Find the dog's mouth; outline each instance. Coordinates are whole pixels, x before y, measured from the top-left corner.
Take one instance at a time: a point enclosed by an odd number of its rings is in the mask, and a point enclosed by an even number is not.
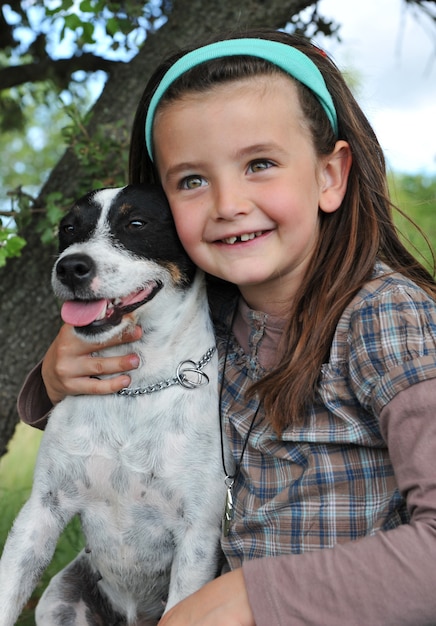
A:
[[[156,281],[150,281],[145,287],[122,298],[89,300],[81,300],[77,299],[64,302],[61,310],[61,314],[63,321],[74,326],[86,331],[88,329],[94,332],[103,331],[105,326],[117,326],[121,321],[123,316],[132,312],[153,298],[161,288],[162,284]]]

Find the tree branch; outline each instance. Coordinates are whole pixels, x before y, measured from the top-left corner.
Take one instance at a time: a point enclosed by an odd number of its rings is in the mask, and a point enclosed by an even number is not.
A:
[[[7,67],[0,70],[0,91],[21,85],[28,82],[37,82],[50,79],[60,86],[65,86],[69,83],[72,73],[79,70],[90,72],[101,70],[110,73],[115,66],[122,64],[122,62],[109,61],[91,53],[85,53],[79,56],[75,56],[71,58],[54,60],[49,57],[39,62]]]

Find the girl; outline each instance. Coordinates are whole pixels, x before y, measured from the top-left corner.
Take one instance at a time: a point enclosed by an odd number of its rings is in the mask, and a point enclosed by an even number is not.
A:
[[[167,194],[182,243],[194,261],[210,276],[210,296],[221,359],[220,415],[234,453],[237,472],[226,480],[234,508],[227,507],[228,522],[221,543],[230,570],[170,611],[161,621],[162,626],[239,626],[367,624],[385,626],[436,624],[436,474],[434,456],[436,441],[436,285],[431,276],[403,247],[393,225],[382,151],[369,124],[333,63],[317,48],[295,36],[269,30],[217,37],[213,42],[169,58],[152,76],[141,100],[132,132],[130,181],[160,182]],[[64,325],[39,368],[28,379],[18,404],[24,421],[42,424],[44,411],[67,394],[115,392],[129,382],[124,372],[135,367],[135,354],[115,360],[91,358],[89,345],[84,346]],[[119,374],[110,380],[95,380],[95,374]],[[29,416],[29,406],[39,405],[39,417]],[[119,340],[134,341],[136,334]]]

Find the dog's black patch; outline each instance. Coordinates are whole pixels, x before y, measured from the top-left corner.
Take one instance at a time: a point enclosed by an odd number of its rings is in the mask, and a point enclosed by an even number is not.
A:
[[[74,561],[64,572],[60,594],[60,599],[72,606],[83,601],[87,609],[87,624],[97,626],[113,626],[125,623],[121,615],[112,609],[110,603],[98,587],[98,583],[101,579],[101,575],[91,569],[87,556],[85,554]],[[61,624],[68,624],[68,622],[58,622]]]
[[[189,284],[193,279],[195,274],[195,266],[186,253],[178,237],[170,208],[163,190],[158,186],[136,184],[125,186],[113,199],[107,217],[107,222],[115,245],[122,246],[130,252],[142,258],[149,258],[162,263],[176,264]],[[94,233],[102,208],[95,200],[96,191],[87,194],[78,200],[61,222],[59,229],[59,253],[63,252],[68,246],[88,240]]]
[[[73,243],[83,242],[90,238],[94,232],[102,209],[101,205],[94,200],[97,191],[93,191],[80,198],[63,218],[60,223],[59,228],[59,252],[61,252],[66,248]]]
[[[195,266],[187,255],[178,237],[168,202],[162,189],[156,186],[128,185],[113,200],[108,216],[112,236],[128,250],[141,257],[149,258],[164,263],[175,263],[187,277],[189,282],[194,278]]]

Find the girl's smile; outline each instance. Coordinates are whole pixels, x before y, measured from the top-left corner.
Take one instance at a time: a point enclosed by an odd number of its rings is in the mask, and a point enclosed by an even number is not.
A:
[[[169,200],[181,241],[194,262],[206,272],[236,284],[251,307],[268,312],[277,311],[298,288],[317,241],[319,209],[330,213],[340,206],[343,194],[331,198],[330,188],[337,184],[332,155],[318,159],[298,98],[296,87],[287,76],[278,75],[241,80],[217,86],[207,92],[189,93],[175,101],[162,105],[155,118],[154,137],[156,160],[162,183]],[[337,142],[337,156],[343,152],[345,142]]]

